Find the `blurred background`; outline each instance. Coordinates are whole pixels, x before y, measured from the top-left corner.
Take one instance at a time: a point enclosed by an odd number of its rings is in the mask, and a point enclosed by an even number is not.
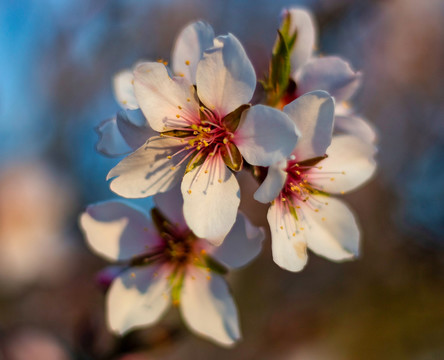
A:
[[[444,359],[444,118],[444,2],[440,0],[383,0],[379,1],[325,0],[288,1],[250,0],[107,0],[2,0],[0,4],[0,360],[120,359],[125,360],[164,359],[275,359],[281,360],[338,359]],[[232,350],[223,349],[194,336],[183,327],[175,309],[156,326],[129,334],[119,340],[105,329],[103,276],[97,273],[108,264],[88,251],[77,226],[77,217],[87,204],[114,197],[104,179],[109,169],[119,160],[102,157],[95,150],[95,126],[119,110],[112,93],[111,78],[118,71],[132,66],[138,59],[168,59],[176,34],[185,24],[201,18],[210,22],[218,35],[231,32],[242,41],[259,76],[265,72],[283,6],[304,5],[314,12],[320,31],[320,53],[344,57],[365,74],[363,87],[353,101],[357,109],[379,130],[379,172],[370,185],[345,197],[359,217],[363,235],[362,257],[354,262],[336,264],[311,254],[306,270],[295,274],[279,269],[271,260],[269,240],[260,258],[230,279],[241,317],[244,340]],[[147,207],[151,201],[140,200]]]

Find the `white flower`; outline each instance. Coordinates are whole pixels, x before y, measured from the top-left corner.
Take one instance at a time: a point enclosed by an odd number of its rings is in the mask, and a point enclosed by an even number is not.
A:
[[[341,194],[353,190],[367,181],[375,171],[374,155],[376,151],[374,146],[353,136],[347,135],[332,136],[334,112],[334,99],[323,91],[316,91],[303,95],[282,109],[295,123],[301,135],[289,159],[269,168],[267,177],[254,195],[255,199],[264,203],[273,201],[267,216],[272,236],[272,249],[274,261],[280,266],[291,271],[300,271],[307,262],[307,247],[319,255],[338,261],[350,259],[359,254],[359,230],[353,215],[344,203],[330,196],[330,194]]]
[[[115,98],[123,110],[113,117],[102,122],[96,129],[99,135],[99,140],[97,144],[97,150],[107,156],[115,157],[123,155],[135,150],[143,144],[149,138],[155,135],[149,126],[140,110],[134,91],[134,80],[133,69],[124,69],[116,74],[113,78],[113,90]],[[188,25],[179,33],[174,46],[171,57],[171,63],[174,74],[185,77],[194,84],[197,64],[203,55],[204,50],[213,46],[214,36],[214,31],[210,25],[202,21],[197,21]],[[134,68],[140,63],[139,61]]]
[[[363,119],[354,115],[347,102],[355,93],[361,84],[362,74],[353,70],[349,63],[336,56],[317,57],[312,53],[317,46],[317,33],[312,13],[303,8],[294,7],[283,11],[283,17],[290,20],[289,34],[297,33],[296,42],[290,54],[291,72],[291,78],[296,84],[296,89],[289,93],[284,100],[284,105],[306,93],[317,90],[325,90],[335,98],[336,103],[341,105],[336,107],[335,131],[354,135],[367,142],[374,143],[376,139],[375,129]],[[349,108],[345,112],[343,106]]]
[[[178,189],[164,194],[156,195],[154,199],[157,207],[151,211],[154,225],[144,212],[120,201],[110,201],[89,206],[81,216],[80,223],[89,245],[93,251],[111,261],[129,261],[129,267],[114,279],[107,296],[107,319],[110,329],[115,332],[121,334],[133,329],[151,325],[158,321],[171,304],[179,306],[183,319],[188,327],[197,334],[225,346],[231,346],[241,338],[237,310],[227,285],[222,275],[228,268],[236,268],[245,265],[258,255],[264,235],[261,229],[253,227],[245,217],[239,213],[235,224],[222,246],[216,247],[193,234],[186,225],[177,200],[179,193]]]
[[[186,77],[170,77],[165,65],[156,62],[140,64],[135,71],[135,93],[139,104],[150,125],[160,136],[150,138],[146,144],[124,159],[109,172],[107,179],[114,178],[110,185],[111,189],[119,195],[130,198],[145,197],[167,191],[183,178],[182,191],[184,198],[184,214],[188,224],[195,234],[219,245],[234,224],[240,199],[238,183],[231,170],[237,171],[242,168],[243,158],[252,165],[269,166],[287,157],[290,153],[297,138],[293,123],[284,113],[270,107],[259,105],[249,108],[248,102],[252,97],[256,84],[255,72],[241,44],[232,34],[214,39],[214,47],[207,49],[196,67],[196,89]]]

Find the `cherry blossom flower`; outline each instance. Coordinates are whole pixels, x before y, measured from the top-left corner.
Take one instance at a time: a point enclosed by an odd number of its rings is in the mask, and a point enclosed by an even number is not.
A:
[[[179,307],[183,320],[190,330],[199,335],[224,346],[232,346],[241,336],[237,310],[227,285],[222,275],[230,268],[237,268],[245,265],[260,253],[264,232],[254,226],[239,212],[234,226],[221,246],[216,247],[192,233],[186,224],[181,210],[179,193],[180,189],[176,188],[170,192],[156,195],[154,199],[156,206],[151,212],[151,221],[144,211],[118,200],[104,202],[89,206],[81,216],[80,223],[89,246],[95,253],[112,261],[127,262],[127,268],[115,277],[107,294],[107,321],[110,329],[114,332],[120,334],[156,323],[172,304]]]
[[[303,8],[295,7],[283,11],[283,21],[289,21],[288,34],[297,33],[296,41],[290,53],[291,79],[295,82],[289,88],[287,94],[282,101],[282,107],[296,98],[306,93],[317,90],[324,90],[331,94],[338,105],[336,108],[335,131],[351,134],[356,136],[367,142],[374,143],[376,139],[376,133],[372,126],[361,117],[355,115],[348,102],[360,86],[362,78],[362,73],[353,70],[349,63],[336,56],[329,56],[321,57],[314,55],[313,51],[317,46],[317,32],[312,13]]]
[[[295,123],[301,135],[291,155],[287,160],[269,168],[267,176],[255,194],[255,199],[263,203],[272,202],[267,215],[272,237],[272,249],[274,261],[283,268],[292,271],[300,271],[307,262],[307,247],[317,254],[335,261],[348,260],[359,254],[359,229],[353,214],[343,202],[329,195],[332,194],[343,194],[360,186],[370,179],[375,170],[374,156],[376,151],[373,145],[350,135],[340,135],[332,137],[334,113],[334,99],[325,91],[316,91],[304,95],[285,106],[283,110]]]
[[[155,62],[140,64],[135,71],[135,96],[149,124],[161,136],[152,137],[142,146],[123,160],[109,172],[107,179],[114,178],[110,184],[111,190],[121,196],[129,198],[147,197],[170,189],[183,178],[181,189],[184,197],[184,214],[188,224],[195,234],[216,244],[220,244],[235,222],[240,198],[238,182],[232,172],[241,170],[244,158],[251,165],[268,166],[286,158],[292,150],[297,137],[294,125],[286,114],[276,109],[262,105],[251,106],[247,104],[255,91],[256,79],[253,67],[238,39],[231,34],[215,38],[213,47],[206,50],[196,67],[196,87],[185,77],[171,77],[163,64]],[[193,65],[189,59],[186,64]]]
[[[149,126],[140,110],[134,91],[134,80],[133,69],[124,69],[116,74],[113,78],[113,90],[115,98],[123,110],[119,111],[115,116],[102,122],[96,129],[99,136],[99,140],[97,144],[97,150],[107,156],[115,157],[130,153],[138,148],[145,143],[148,138],[155,135]],[[171,57],[171,65],[173,73],[186,78],[195,85],[195,76],[198,61],[202,58],[204,50],[213,46],[214,32],[211,26],[205,22],[201,21],[197,21],[186,26],[179,34],[175,42]],[[166,65],[167,61],[158,60]],[[138,62],[134,68],[137,68]]]

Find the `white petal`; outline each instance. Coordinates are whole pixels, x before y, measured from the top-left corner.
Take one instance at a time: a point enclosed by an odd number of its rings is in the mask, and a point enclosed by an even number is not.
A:
[[[123,70],[115,75],[113,78],[113,86],[114,94],[116,99],[119,103],[122,108],[127,109],[134,110],[139,108],[137,100],[134,93],[134,88],[133,81],[134,77],[131,70]]]
[[[172,55],[172,64],[173,70],[176,75],[183,74],[191,83],[196,84],[196,71],[198,62],[200,61],[205,50],[213,46],[214,32],[211,26],[205,22],[201,21],[197,21],[188,25],[181,31],[176,40]]]
[[[202,59],[199,63],[197,68],[196,77],[197,90],[199,98],[205,105],[222,117],[233,111],[241,105],[249,102],[253,95],[256,85],[256,77],[254,69],[241,44],[237,38],[231,34],[224,36],[220,36],[215,39],[215,46],[205,51]]]
[[[167,69],[163,64],[155,62],[146,62],[138,65],[134,72],[134,77],[135,81],[134,85],[136,97],[142,110],[150,125],[156,131],[161,132],[166,130],[166,128],[179,124],[185,126],[196,117],[198,119],[198,104],[195,95],[194,88],[190,81],[183,77],[170,78]]]
[[[287,161],[285,160],[267,168],[269,169],[266,177],[264,181],[260,186],[254,195],[254,199],[260,202],[265,203],[271,202],[273,200],[277,197],[284,186],[287,178],[287,173],[285,170],[287,166]]]
[[[119,131],[121,135],[130,148],[134,151],[141,146],[151,137],[158,135],[148,124],[141,111],[139,110],[129,110],[127,111],[120,111],[117,115],[116,123]]]
[[[108,173],[107,180],[116,177],[112,181],[110,185],[111,190],[121,196],[129,198],[136,198],[147,197],[160,192],[164,192],[168,190],[178,182],[182,176],[186,165],[186,161],[180,165],[177,165],[184,155],[184,153],[179,154],[170,159],[168,157],[173,155],[183,148],[184,144],[179,139],[171,138],[153,137],[133,153],[126,157],[119,163]]]
[[[118,201],[108,201],[88,206],[86,210],[80,217],[80,225],[85,235],[87,243],[94,252],[110,260],[127,260],[133,257],[146,253],[148,249],[154,246],[158,243],[158,238],[151,222],[145,213],[138,209],[128,204]]]
[[[199,335],[224,346],[231,346],[241,338],[239,324],[237,309],[228,287],[224,279],[219,275],[213,273],[209,274],[204,269],[194,268],[186,275],[181,293],[180,304],[181,312],[186,325],[194,332]]]
[[[271,205],[267,215],[271,233],[272,241],[272,247],[273,259],[277,265],[287,270],[295,272],[303,269],[307,262],[307,246],[304,237],[300,235],[301,230],[298,226],[298,222],[290,212],[285,209],[280,201],[277,201]]]
[[[99,135],[99,139],[96,145],[96,150],[105,155],[111,157],[115,157],[120,156],[127,153],[131,151],[131,149],[122,136],[118,128],[116,117],[114,117],[103,121],[96,127],[96,131]]]
[[[276,109],[263,105],[256,105],[243,112],[238,128],[234,135],[233,142],[235,143],[245,160],[252,165],[265,166],[269,166],[286,158],[292,151],[298,139],[298,134],[292,122],[285,113]]]
[[[186,221],[190,228],[198,237],[206,239],[215,245],[220,245],[232,227],[235,222],[237,211],[240,201],[239,185],[234,175],[226,166],[220,156],[217,155],[212,158],[208,157],[202,166],[195,169],[184,176],[181,187],[184,200],[184,214]]]
[[[212,255],[215,259],[219,261],[228,267],[233,268],[242,267],[251,261],[259,254],[262,249],[262,241],[264,240],[265,236],[263,229],[253,226],[247,218],[246,216],[239,212],[238,213],[236,221],[233,227],[221,245],[217,247],[213,246],[209,246],[208,253]]]
[[[334,101],[332,97],[324,91],[314,91],[298,98],[283,108],[283,110],[294,122],[300,132],[301,136],[294,150],[298,160],[305,160],[325,155],[326,148],[330,145],[332,134],[334,115]]]
[[[161,211],[163,215],[167,217],[169,221],[183,228],[187,227],[183,214],[183,199],[181,191],[180,186],[176,186],[167,192],[155,194],[153,198],[157,208]]]
[[[308,10],[301,8],[295,7],[282,12],[285,17],[288,10],[291,20],[289,33],[291,34],[297,31],[297,36],[295,44],[290,54],[291,70],[294,74],[300,67],[306,63],[311,56],[315,46],[317,34],[312,14]]]
[[[297,88],[298,94],[304,94],[311,91],[318,90],[324,90],[328,92],[334,97],[337,102],[349,99],[356,91],[361,83],[361,73],[353,71],[349,64],[343,60],[337,57],[324,57],[322,58],[315,58],[311,60],[301,68],[296,78]]]
[[[334,129],[335,133],[343,133],[355,136],[360,139],[368,143],[375,143],[377,138],[376,131],[374,127],[367,121],[362,118],[362,117],[350,115],[345,116],[341,116],[335,115],[335,124]]]
[[[359,229],[352,213],[346,205],[341,201],[331,197],[318,195],[313,197],[310,201],[312,205],[311,209],[306,206],[301,207],[303,210],[300,223],[305,227],[302,232],[306,239],[309,249],[322,256],[335,261],[349,260],[358,255],[360,238]],[[314,211],[314,208],[318,209],[318,213]]]
[[[113,282],[107,296],[107,319],[109,328],[120,335],[132,329],[151,325],[159,320],[168,308],[170,303],[169,281],[167,278],[168,274],[164,269],[160,269],[154,266],[145,266],[147,267],[132,268],[118,276]]]
[[[327,150],[328,157],[317,164],[323,168],[313,168],[309,174],[309,181],[317,187],[322,190],[329,193],[341,193],[351,191],[362,185],[371,178],[375,171],[376,165],[374,158],[376,151],[375,146],[350,135],[342,135],[333,137],[331,145]]]

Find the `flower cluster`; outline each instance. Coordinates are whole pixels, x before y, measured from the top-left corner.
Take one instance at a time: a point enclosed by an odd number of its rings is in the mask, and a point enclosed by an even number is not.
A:
[[[375,131],[365,120],[355,114],[348,102],[361,83],[361,74],[353,71],[348,63],[337,57],[320,57],[314,54],[316,31],[312,16],[306,9],[293,8],[284,11],[266,78],[261,80],[263,97],[251,105],[257,81],[254,69],[242,45],[234,35],[215,36],[211,26],[201,21],[190,24],[179,34],[172,52],[170,69],[164,61],[137,63],[133,69],[120,72],[114,79],[114,93],[122,109],[115,117],[105,121],[99,127],[98,151],[110,156],[127,155],[108,174],[111,190],[123,198],[154,197],[155,206],[151,211],[151,220],[145,212],[122,200],[109,201],[89,206],[81,216],[80,223],[90,248],[98,254],[120,264],[107,296],[107,320],[111,330],[120,333],[156,322],[171,304],[178,306],[185,322],[192,331],[225,346],[233,345],[241,337],[236,307],[223,276],[229,269],[244,266],[260,253],[265,231],[252,225],[238,209],[242,194],[236,175],[240,171],[251,172],[259,184],[253,198],[244,200],[270,203],[267,217],[271,234],[273,258],[277,265],[289,271],[300,271],[307,263],[307,248],[320,255],[335,261],[354,259],[359,253],[360,232],[354,216],[345,203],[330,195],[339,195],[355,189],[370,179],[375,170]]]

